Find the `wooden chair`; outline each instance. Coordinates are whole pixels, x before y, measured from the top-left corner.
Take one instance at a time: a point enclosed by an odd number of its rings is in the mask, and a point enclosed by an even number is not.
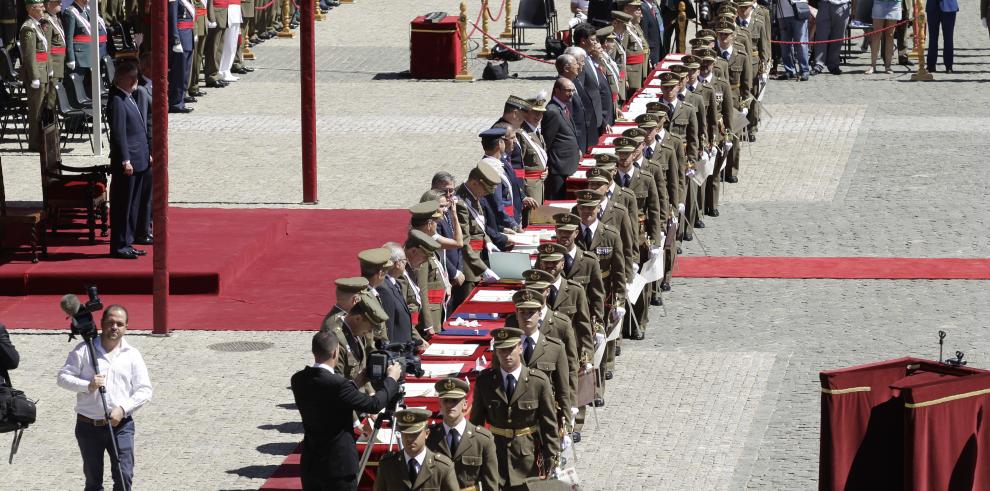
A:
[[[9,248],[15,249],[26,243],[31,247],[32,263],[37,263],[39,248],[42,256],[47,256],[47,250],[44,233],[44,214],[42,209],[31,207],[7,207],[2,165],[0,161],[0,245],[5,249]]]
[[[48,124],[43,129],[44,143],[41,148],[40,157],[43,203],[43,207],[51,232],[56,234],[59,224],[60,212],[65,209],[85,209],[90,244],[95,244],[96,220],[99,216],[101,223],[101,236],[106,237],[108,233],[107,223],[108,219],[108,192],[107,175],[109,171],[109,165],[85,167],[75,167],[64,165],[61,161],[58,130],[56,124]]]

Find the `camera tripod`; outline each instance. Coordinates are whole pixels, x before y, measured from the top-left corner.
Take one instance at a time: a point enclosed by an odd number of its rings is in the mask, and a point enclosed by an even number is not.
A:
[[[373,430],[367,441],[359,463],[358,482],[360,482],[374,447],[377,435],[386,420],[389,421],[389,427],[392,431],[389,441],[388,451],[391,451],[393,444],[397,444],[401,445],[396,433],[396,427],[394,423],[394,413],[398,407],[406,408],[404,401],[404,389],[401,385],[399,391],[393,400],[389,402],[385,410],[376,418]]]
[[[99,391],[103,407],[107,430],[109,433],[112,449],[116,462],[115,468],[120,480],[120,484],[124,491],[130,491],[130,487],[125,479],[120,462],[117,438],[112,426],[110,412],[106,397],[106,390],[105,385],[99,387]],[[93,370],[95,375],[100,375],[95,349],[93,341],[96,336],[95,332],[85,332],[82,337],[84,342],[87,346]]]

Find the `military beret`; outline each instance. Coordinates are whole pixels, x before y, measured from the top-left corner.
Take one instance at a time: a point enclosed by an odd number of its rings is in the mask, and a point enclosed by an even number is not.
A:
[[[508,327],[493,329],[491,333],[494,343],[496,349],[505,348],[512,348],[519,344],[523,335],[523,331],[521,329]]]
[[[363,315],[369,321],[374,324],[382,324],[388,320],[388,315],[383,308],[379,300],[369,291],[365,291],[359,294],[360,299],[351,309],[349,313],[353,315]]]
[[[681,59],[681,63],[689,69],[696,69],[700,68],[701,59],[698,57],[691,54],[686,54]]]
[[[690,70],[685,64],[673,64],[669,66],[669,70],[681,78],[683,78],[685,74]]]
[[[671,71],[658,73],[657,77],[661,82],[661,87],[672,87],[677,85],[680,83],[681,77],[677,74]]]
[[[440,399],[460,399],[465,398],[470,389],[470,385],[467,381],[452,377],[447,377],[435,383],[434,388]]]
[[[722,34],[735,33],[735,24],[726,20],[722,20],[716,24],[715,29],[716,32]]]
[[[523,110],[527,110],[531,109],[531,105],[524,99],[516,96],[510,95],[507,100],[506,104]]]
[[[612,181],[612,172],[611,168],[614,168],[617,164],[612,163],[610,168],[602,167],[597,167],[590,169],[586,172],[587,179],[589,183],[606,184],[610,184]]]
[[[644,128],[649,129],[656,128],[659,123],[659,117],[655,114],[648,112],[635,117],[635,121],[638,125],[639,128]]]
[[[666,102],[661,100],[662,101],[652,101],[646,104],[646,108],[649,113],[655,114],[659,117],[668,118],[671,110],[670,106]]]
[[[580,190],[576,192],[577,206],[598,206],[601,202],[603,195],[597,191],[585,189],[587,190]]]
[[[386,248],[374,248],[372,249],[367,249],[359,252],[358,257],[359,261],[362,265],[383,267],[384,268],[390,267],[394,264],[391,260],[391,251]]]
[[[627,137],[623,136],[624,137],[619,137],[612,141],[615,147],[615,153],[629,153],[634,152],[639,144],[634,138]]]
[[[708,48],[704,48],[702,49],[697,49],[693,51],[693,54],[699,57],[703,62],[708,61],[714,61],[718,55],[714,49]]]
[[[611,16],[613,20],[618,20],[624,23],[629,23],[632,19],[631,15],[621,11],[612,11]]]
[[[716,35],[715,31],[710,29],[701,29],[696,34],[697,37],[710,43],[715,39]]]
[[[580,218],[574,214],[568,213],[560,213],[553,216],[556,229],[567,231],[577,230],[579,228]]]
[[[614,27],[610,25],[597,29],[596,33],[596,37],[606,37],[614,33]]]
[[[419,248],[428,253],[432,253],[439,249],[441,246],[434,238],[419,230],[411,229],[408,234],[407,239],[407,246],[411,245]]]
[[[517,291],[512,295],[513,302],[516,308],[542,308],[544,305],[544,297],[542,293],[528,287]]]
[[[335,280],[336,291],[348,293],[359,293],[365,290],[369,287],[369,283],[367,279],[363,277],[349,277],[345,278],[339,278]]]
[[[409,408],[395,412],[395,420],[399,433],[413,434],[421,432],[427,425],[428,421],[432,415],[432,411],[420,408]]]
[[[496,127],[482,131],[478,136],[483,139],[487,139],[500,138],[505,136],[507,132],[506,128]]]
[[[628,138],[632,138],[637,144],[642,143],[645,139],[647,132],[637,127],[633,127],[623,131],[622,136]]]
[[[530,269],[523,272],[523,277],[526,288],[532,288],[538,290],[548,288],[554,281],[554,277],[549,273],[545,271],[537,269]]]
[[[495,169],[490,165],[486,163],[479,163],[475,168],[472,174],[476,174],[477,177],[488,184],[494,186],[500,183],[501,181],[499,176]]]
[[[613,154],[606,154],[596,154],[595,156],[596,166],[608,169],[611,169],[615,167],[619,161],[618,157]]]
[[[557,243],[551,242],[549,243],[545,243],[538,246],[538,260],[545,261],[559,261],[564,259],[564,255],[568,252],[567,248]]]
[[[436,200],[432,200],[430,201],[424,201],[410,207],[409,210],[413,219],[424,220],[424,221],[431,218],[440,218],[442,215],[439,209],[440,203]]]

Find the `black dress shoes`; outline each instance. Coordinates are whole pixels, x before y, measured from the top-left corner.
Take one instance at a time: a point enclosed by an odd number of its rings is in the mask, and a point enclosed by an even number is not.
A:
[[[152,245],[153,243],[153,236],[150,236],[146,237],[141,237],[134,240],[135,245],[136,244],[145,245]]]
[[[731,183],[736,183],[738,182],[738,178],[735,176],[729,176],[725,178],[725,181]]]
[[[705,215],[707,215],[713,217],[718,217],[719,213],[718,209],[709,209],[705,211]]]
[[[695,228],[705,228],[705,225],[703,221],[699,219],[696,219],[694,225]]]
[[[138,259],[139,255],[131,250],[127,250],[122,252],[116,251],[110,253],[110,258],[123,259]]]
[[[634,340],[643,340],[645,337],[645,333],[641,331],[637,331],[633,333],[631,338]]]
[[[570,436],[573,443],[577,443],[581,441],[581,433],[579,432],[572,432]]]
[[[187,96],[185,97],[184,98],[184,102],[187,103],[194,103],[198,102],[198,99],[196,97],[192,96]]]
[[[603,407],[605,404],[604,398],[600,397],[596,397],[593,402],[594,407]]]
[[[229,86],[228,82],[227,82],[220,80],[217,80],[213,81],[207,82],[206,86],[210,88],[223,88]]]
[[[755,142],[756,142],[756,137],[755,133],[750,133],[748,136],[748,141],[752,143]]]
[[[685,233],[683,239],[683,241],[692,241],[693,239],[693,235],[689,233]]]
[[[614,356],[618,357],[619,356],[621,355],[621,346],[617,345],[616,345],[614,349]]]
[[[237,74],[244,75],[242,74],[246,74],[249,72],[243,67],[236,67],[231,69],[231,72]]]
[[[665,291],[664,292],[672,290],[671,289],[671,287],[669,283],[665,281],[661,283],[660,287],[661,291]]]
[[[171,113],[176,113],[185,114],[190,113],[195,109],[188,107],[177,107],[174,106],[170,107],[168,112]]]
[[[197,89],[197,90],[189,92],[189,95],[193,97],[200,97],[205,96],[208,94],[206,92]]]
[[[662,306],[663,304],[662,299],[658,296],[652,298],[650,302],[651,306]]]
[[[605,380],[611,380],[613,377],[613,372],[611,371],[606,371],[604,375]]]
[[[128,251],[137,256],[144,256],[148,253],[147,252],[143,250],[135,249],[133,247]]]

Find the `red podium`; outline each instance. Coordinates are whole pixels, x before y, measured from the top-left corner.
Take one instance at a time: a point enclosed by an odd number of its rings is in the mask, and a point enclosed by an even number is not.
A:
[[[460,72],[462,59],[461,46],[461,34],[458,27],[458,16],[448,16],[438,22],[430,23],[425,21],[425,16],[420,16],[411,21],[410,46],[410,73],[413,78],[430,79],[453,79]]]
[[[990,408],[990,372],[966,367],[955,367],[916,358],[901,358],[877,363],[821,372],[821,425],[819,490],[870,489],[913,490],[946,489],[990,489],[990,430],[982,423]]]

